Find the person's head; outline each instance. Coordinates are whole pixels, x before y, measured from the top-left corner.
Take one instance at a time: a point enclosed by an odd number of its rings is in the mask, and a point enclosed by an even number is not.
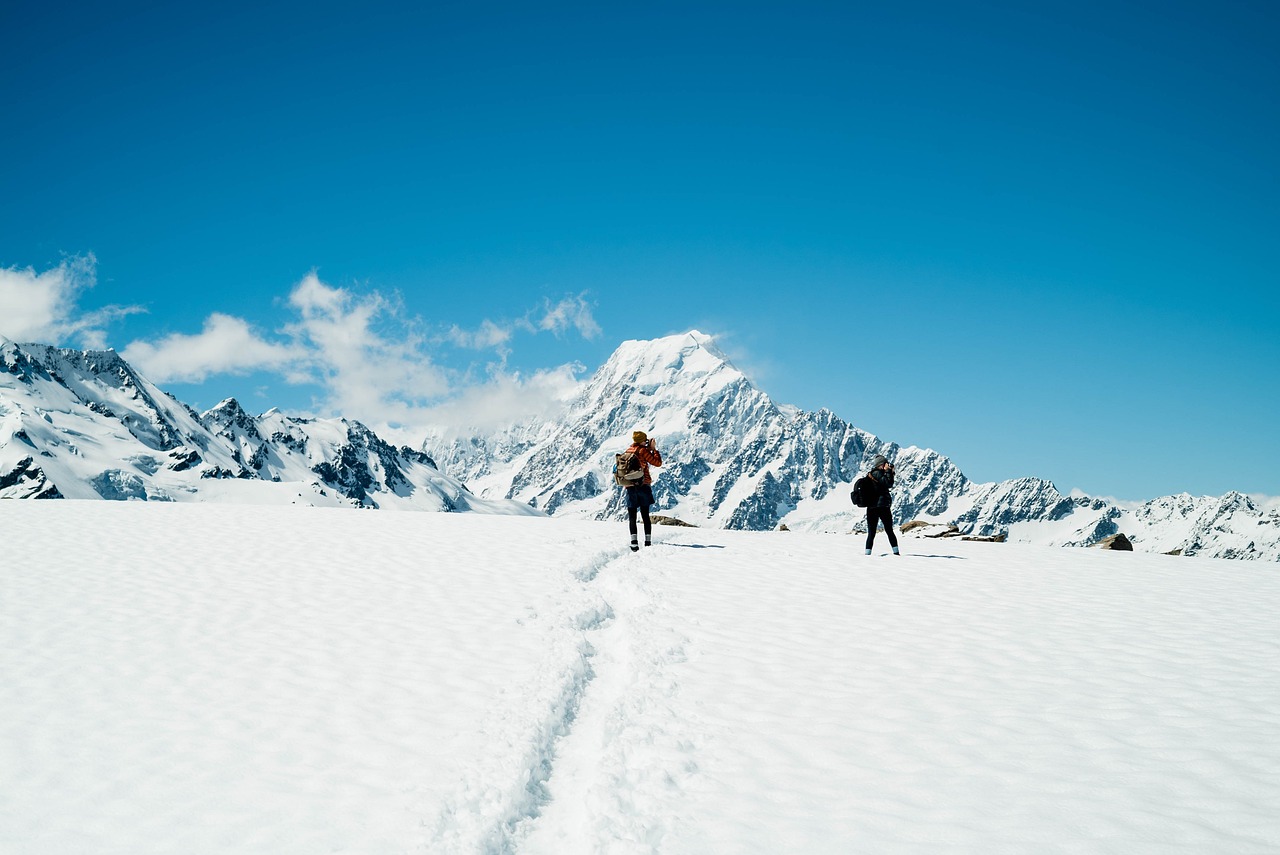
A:
[[[879,469],[887,467],[892,468],[885,456],[881,454],[877,454],[873,459],[871,463],[871,469]]]
[[[637,430],[633,432],[633,443],[641,445],[645,444],[648,440],[647,434],[643,431]]]

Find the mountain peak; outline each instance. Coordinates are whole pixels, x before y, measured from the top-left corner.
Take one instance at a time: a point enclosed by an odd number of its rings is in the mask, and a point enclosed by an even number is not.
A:
[[[224,399],[201,415],[202,419],[207,419],[211,417],[215,417],[221,414],[237,415],[245,412],[239,402],[235,397],[229,397]]]
[[[614,383],[625,383],[641,388],[652,388],[678,381],[687,382],[692,378],[703,378],[727,372],[726,381],[744,377],[714,343],[713,338],[693,329],[692,331],[651,340],[632,340],[623,342],[605,364],[600,373]]]

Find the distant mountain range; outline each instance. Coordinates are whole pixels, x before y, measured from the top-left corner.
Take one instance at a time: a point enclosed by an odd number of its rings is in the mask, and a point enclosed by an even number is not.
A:
[[[953,526],[959,534],[1061,546],[1089,546],[1122,531],[1137,550],[1280,561],[1280,514],[1262,510],[1241,493],[1215,497],[1170,496],[1128,510],[1100,499],[1063,497],[1049,481],[1029,477],[984,485],[970,482],[950,460],[932,451],[885,442],[825,410],[806,412],[776,404],[736,369],[707,336],[692,332],[655,340],[624,342],[553,419],[526,421],[496,432],[431,435],[420,450],[392,447],[362,423],[345,419],[299,419],[277,412],[251,416],[233,398],[200,415],[144,379],[113,351],[77,351],[32,344],[0,343],[0,497],[279,503],[391,509],[536,514],[614,520],[623,516],[620,491],[611,482],[612,459],[638,427],[657,439],[667,464],[655,472],[656,512],[702,526],[846,533],[866,529],[849,501],[850,486],[877,452],[894,461],[899,475],[893,498],[895,518]]]
[[[298,419],[272,411],[255,418],[231,398],[201,416],[145,379],[113,351],[81,351],[7,342],[0,345],[0,498],[57,498],[167,501],[207,501],[536,514],[527,504],[480,499],[439,469],[427,455],[418,450],[392,447],[361,423],[344,419]]]
[[[629,445],[631,432],[640,428],[656,438],[666,461],[655,481],[656,512],[699,525],[763,531],[784,525],[791,530],[834,532],[866,531],[861,511],[855,515],[848,493],[873,456],[881,453],[896,463],[895,520],[921,520],[955,527],[960,534],[1065,546],[1089,546],[1122,532],[1139,550],[1280,561],[1280,514],[1260,510],[1248,497],[1234,492],[1220,498],[1181,495],[1157,499],[1130,510],[1099,499],[1065,497],[1048,481],[1032,477],[985,484],[970,482],[951,460],[933,451],[885,442],[825,410],[806,412],[774,403],[725,357],[708,337],[696,332],[649,341],[626,341],[583,386],[556,420],[526,422],[496,433],[428,438],[423,451],[482,496],[506,498],[533,505],[553,515],[610,520],[623,516],[620,492],[611,478],[613,454]]]

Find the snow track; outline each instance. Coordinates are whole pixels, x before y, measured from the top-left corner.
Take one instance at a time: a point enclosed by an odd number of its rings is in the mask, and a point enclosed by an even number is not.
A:
[[[671,669],[685,660],[686,638],[673,628],[655,585],[666,573],[662,546],[613,563],[597,582],[600,592],[612,606],[613,617],[592,632],[596,674],[581,702],[575,725],[557,747],[557,762],[547,785],[552,799],[538,820],[525,828],[519,851],[525,854],[579,852],[651,853],[662,852],[664,838],[679,827],[680,818],[667,807],[679,802],[680,791],[697,769],[693,756],[696,743],[670,705],[679,688]]]
[[[488,755],[470,771],[437,820],[427,851],[495,855],[578,852],[658,852],[668,828],[679,820],[655,810],[697,769],[691,756],[695,739],[672,731],[673,712],[664,704],[678,689],[668,667],[684,660],[684,641],[659,619],[660,603],[648,576],[662,573],[658,545],[635,555],[626,547],[597,554],[568,572],[577,583],[564,591],[557,610],[546,620],[547,654],[532,678],[505,697],[484,728]]]

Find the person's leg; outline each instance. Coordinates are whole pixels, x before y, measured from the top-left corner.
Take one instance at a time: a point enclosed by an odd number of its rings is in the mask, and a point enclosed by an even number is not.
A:
[[[893,530],[893,525],[892,512],[890,508],[884,508],[882,511],[882,519],[885,531],[887,535],[894,554],[899,554],[898,542],[895,534]]]
[[[637,522],[637,516],[638,508],[634,507],[628,507],[628,519],[630,538],[630,544],[632,551],[638,551]]]
[[[651,546],[651,532],[652,526],[650,514],[650,507],[647,505],[642,505],[639,510],[643,521],[644,541],[645,546]]]
[[[867,526],[868,532],[865,547],[866,554],[871,554],[876,532],[878,521],[878,516],[874,507],[867,508]]]

